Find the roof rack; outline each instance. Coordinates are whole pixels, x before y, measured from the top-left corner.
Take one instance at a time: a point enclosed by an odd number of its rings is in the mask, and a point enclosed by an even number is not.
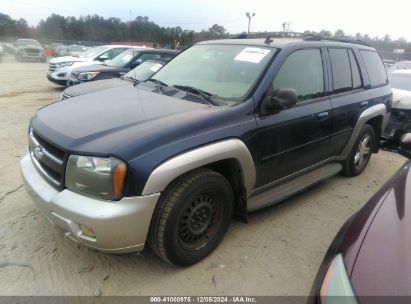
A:
[[[345,38],[334,38],[322,37],[321,35],[317,34],[306,34],[305,36],[304,34],[303,40],[308,41],[332,41],[349,43],[362,45],[365,46],[371,47],[372,46],[368,43],[364,41],[360,40]]]
[[[288,32],[281,32],[266,32],[252,33],[248,34],[245,32],[235,35],[231,36],[230,39],[240,39],[261,38],[265,38],[265,43],[270,44],[276,38],[300,38],[306,41],[329,41],[342,42],[356,44],[365,46],[372,47],[370,44],[364,41],[360,40],[345,38],[332,38],[324,37],[319,34],[315,33]]]
[[[249,38],[249,34],[245,33],[247,32],[242,32],[242,33],[230,36],[229,39],[242,39]]]

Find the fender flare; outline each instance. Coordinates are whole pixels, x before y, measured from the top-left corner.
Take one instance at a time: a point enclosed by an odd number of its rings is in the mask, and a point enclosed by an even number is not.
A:
[[[384,129],[388,122],[389,116],[387,113],[386,105],[381,103],[370,107],[365,110],[361,114],[356,124],[349,140],[347,144],[341,154],[339,159],[344,161],[349,154],[362,128],[366,123],[366,122],[375,117],[382,116],[383,120],[381,128]]]
[[[150,175],[143,189],[142,195],[147,195],[164,191],[167,186],[175,179],[183,174],[200,167],[208,164],[227,159],[234,159],[238,161],[241,167],[242,173],[242,180],[248,196],[254,188],[256,179],[256,172],[253,159],[247,147],[244,142],[238,139],[228,139],[203,146],[202,146],[173,157],[167,160],[154,169]]]

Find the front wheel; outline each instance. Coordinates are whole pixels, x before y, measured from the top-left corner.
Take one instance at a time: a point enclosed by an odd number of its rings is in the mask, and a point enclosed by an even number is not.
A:
[[[356,176],[362,173],[366,167],[370,159],[372,154],[372,150],[375,145],[375,133],[373,127],[367,124],[365,124],[361,130],[353,147],[350,153],[347,158],[343,163],[343,173],[348,176]]]
[[[223,176],[209,169],[199,169],[183,176],[174,181],[161,196],[153,216],[149,233],[149,245],[156,255],[166,262],[180,266],[188,266],[196,263],[206,257],[218,246],[229,226],[232,217],[234,200],[233,192],[230,184]]]

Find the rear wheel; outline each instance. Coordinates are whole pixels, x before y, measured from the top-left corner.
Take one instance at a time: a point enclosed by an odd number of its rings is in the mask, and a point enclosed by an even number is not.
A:
[[[169,263],[181,266],[189,266],[203,259],[217,247],[227,230],[230,223],[233,211],[233,192],[230,184],[223,176],[209,169],[199,169],[179,178],[171,184],[161,196],[153,216],[149,233],[149,245],[158,257]]]
[[[372,154],[372,150],[375,144],[375,135],[373,127],[367,124],[365,124],[361,130],[357,139],[350,153],[347,158],[343,163],[343,173],[348,176],[356,176],[362,173],[366,167],[370,159]]]

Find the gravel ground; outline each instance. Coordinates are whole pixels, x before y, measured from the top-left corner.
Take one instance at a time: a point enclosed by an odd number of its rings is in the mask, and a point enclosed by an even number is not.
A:
[[[0,295],[207,295],[307,295],[324,254],[335,234],[347,218],[361,207],[377,189],[381,187],[406,159],[398,155],[382,151],[374,156],[366,170],[360,177],[350,178],[336,176],[305,192],[275,206],[250,214],[248,225],[234,220],[225,238],[216,251],[203,261],[189,268],[175,268],[162,263],[149,252],[141,254],[112,255],[93,251],[77,244],[64,237],[58,229],[52,226],[33,204],[22,186],[19,170],[19,158],[27,144],[26,134],[30,117],[40,108],[55,100],[63,89],[48,82],[45,76],[47,63],[18,63],[6,58],[0,65],[0,266]]]

